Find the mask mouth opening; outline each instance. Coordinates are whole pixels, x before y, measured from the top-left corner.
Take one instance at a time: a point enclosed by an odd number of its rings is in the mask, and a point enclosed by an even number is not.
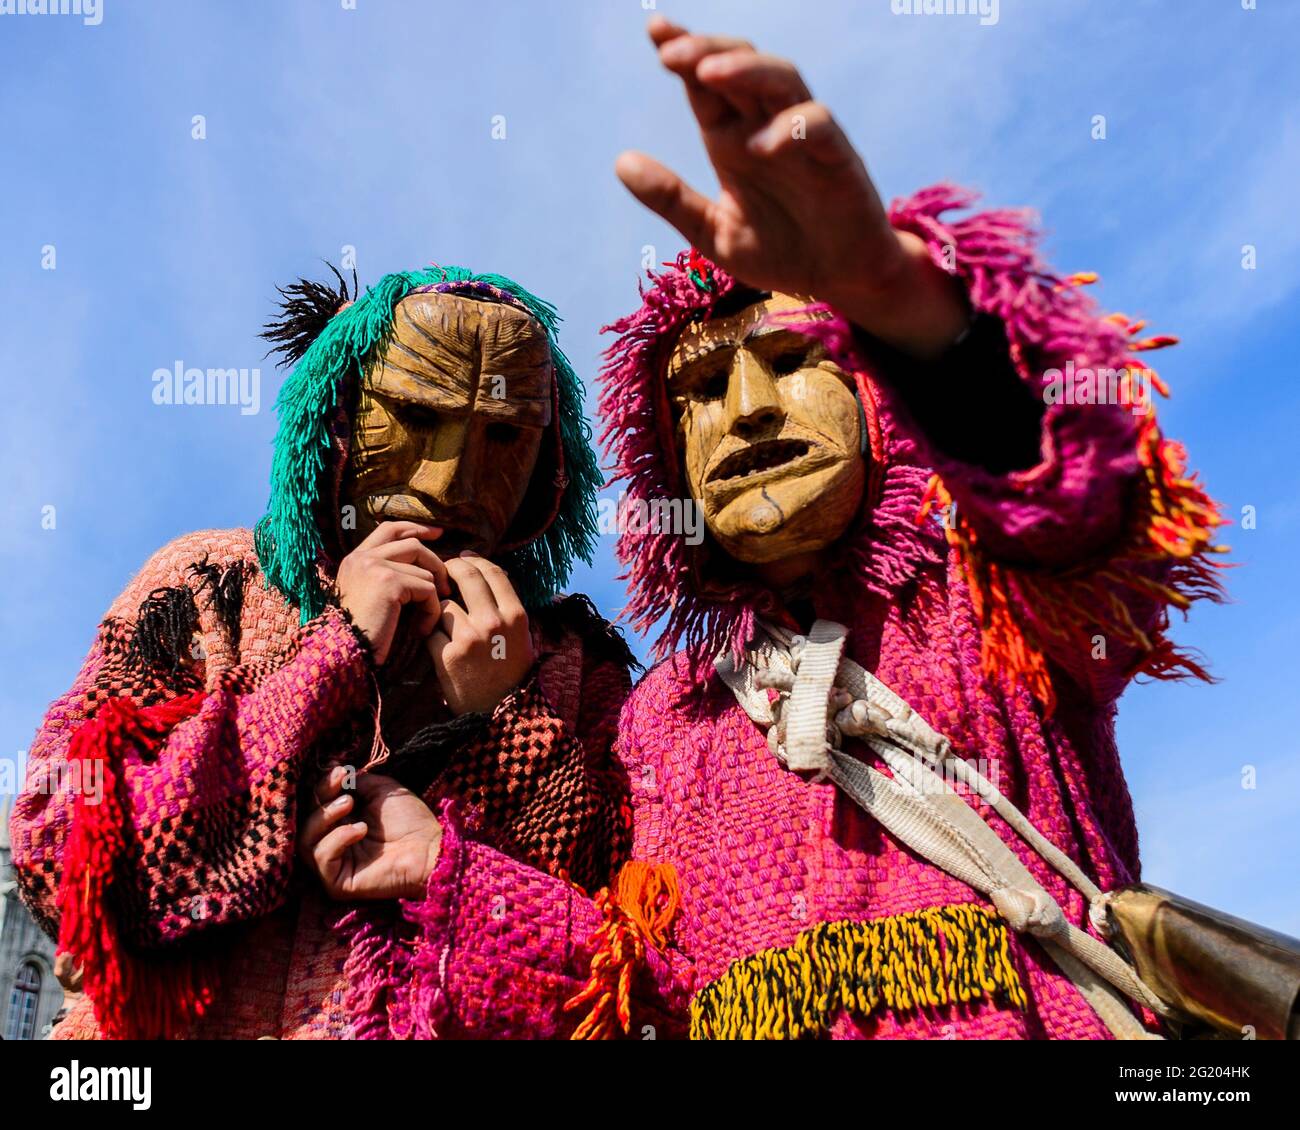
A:
[[[481,539],[475,534],[469,531],[455,528],[444,528],[443,533],[438,537],[426,543],[441,557],[453,557],[465,550],[479,550],[481,546]]]
[[[808,455],[813,447],[808,441],[792,439],[777,439],[752,443],[724,458],[707,476],[708,483],[718,483],[742,479],[793,464]]]

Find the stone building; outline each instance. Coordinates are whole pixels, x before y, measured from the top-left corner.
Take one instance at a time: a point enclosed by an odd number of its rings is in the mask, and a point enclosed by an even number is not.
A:
[[[36,924],[21,901],[12,864],[9,831],[9,819],[12,797],[6,795],[0,802],[0,1034],[5,1040],[41,1038],[46,1034],[63,1003],[63,992],[53,972],[55,945]]]

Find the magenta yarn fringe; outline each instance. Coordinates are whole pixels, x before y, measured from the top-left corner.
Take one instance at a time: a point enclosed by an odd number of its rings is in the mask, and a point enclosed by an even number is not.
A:
[[[1092,298],[1067,286],[1039,260],[1034,215],[1026,210],[989,210],[945,222],[945,213],[970,208],[978,195],[951,184],[939,184],[891,204],[890,223],[925,239],[936,264],[963,279],[973,308],[1000,318],[1006,327],[1014,361],[1023,379],[1041,387],[1050,378],[1033,364],[1039,355],[1122,365],[1128,343],[1123,329],[1100,318]],[[684,252],[662,272],[647,272],[640,309],[604,328],[619,337],[605,353],[599,407],[605,426],[600,438],[614,458],[610,483],[623,482],[632,501],[686,497],[667,408],[664,372],[671,348],[688,321],[706,315],[738,282],[720,268],[713,267],[713,291],[700,290],[687,274],[688,253]],[[638,632],[664,623],[653,651],[656,659],[685,648],[694,671],[703,678],[718,650],[743,646],[757,616],[771,610],[776,598],[762,586],[741,583],[716,593],[699,591],[696,551],[680,537],[641,524],[621,533],[616,551],[630,595],[623,615]],[[877,383],[884,406],[879,421],[885,463],[878,497],[845,537],[841,566],[863,590],[891,600],[927,567],[941,562],[946,551],[935,526],[916,519],[932,467],[926,451],[897,425],[900,409],[884,383]],[[832,359],[848,372],[864,371],[865,363],[856,350],[850,325],[831,310],[827,320],[800,321],[787,315],[782,320],[825,344]]]

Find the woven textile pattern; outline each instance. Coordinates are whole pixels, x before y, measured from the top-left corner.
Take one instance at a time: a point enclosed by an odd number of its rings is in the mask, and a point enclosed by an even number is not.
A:
[[[1177,590],[1180,546],[1148,537],[1156,525],[1142,509],[1145,484],[1187,501],[1187,514],[1202,503],[1176,458],[1154,479],[1144,451],[1152,426],[1121,405],[1055,403],[1043,414],[1039,465],[999,474],[945,455],[907,411],[883,373],[858,365],[842,321],[822,324],[832,355],[863,377],[880,487],[836,556],[838,572],[812,594],[813,612],[847,626],[846,652],[899,694],[982,770],[1036,826],[1105,890],[1139,877],[1138,833],[1114,737],[1115,702],[1136,670],[1160,673],[1169,608],[1187,604]],[[685,1036],[693,999],[755,954],[789,951],[821,923],[860,938],[906,938],[901,927],[852,927],[970,907],[996,917],[987,900],[900,845],[831,786],[787,772],[710,666],[718,645],[744,640],[755,615],[779,612],[770,595],[743,586],[723,595],[697,592],[683,539],[644,530],[625,533],[619,549],[631,580],[628,613],[637,624],[668,623],[668,641],[686,645],[639,682],[620,719],[617,754],[631,789],[633,859],[673,866],[682,893],[671,946],[649,952],[634,981],[631,1035]],[[448,804],[443,854],[424,899],[402,904],[411,944],[386,951],[387,988],[374,996],[374,1034],[482,1037],[571,1035],[580,1018],[564,1008],[588,980],[602,914],[582,890],[503,855],[460,823]],[[1002,322],[1015,371],[1037,396],[1053,366],[1123,366],[1133,328],[1106,317],[1039,262],[1024,215],[994,211],[949,224],[938,217],[970,202],[970,195],[944,185],[893,205],[892,220],[928,241],[935,259],[964,281],[975,310]],[[619,324],[601,403],[606,431],[633,499],[681,496],[661,381],[673,334],[732,281],[713,271],[714,293],[702,297],[683,257],[644,288],[642,309]],[[959,1001],[843,1010],[815,1028],[829,1038],[1109,1038],[1108,1029],[1032,938],[1010,936],[1000,974],[1016,991]],[[1026,581],[985,590],[1010,596],[995,610],[1046,653],[1052,695],[989,664],[989,598],[977,602],[968,569],[970,545]],[[972,802],[1077,925],[1089,928],[1084,901],[980,800]],[[964,546],[947,539],[938,514],[922,518],[936,469],[961,514]],[[1103,596],[1100,606],[1074,605],[1065,613],[1029,605],[1024,594],[1050,592],[1056,579]],[[1085,627],[1093,615],[1134,628],[1091,655],[1058,623]],[[771,1027],[754,1015],[728,1020],[737,1032]],[[1006,631],[995,643],[1013,655],[1019,638]],[[862,967],[912,954],[872,954]],[[1195,571],[1189,594],[1210,595]]]
[[[448,796],[461,798],[491,840],[512,855],[550,872],[567,876],[589,892],[603,885],[627,855],[619,808],[606,802],[609,797],[619,795],[622,786],[614,775],[588,763],[586,747],[566,733],[561,720],[555,716],[536,683],[530,682],[510,696],[495,713],[486,733],[450,765],[424,796],[432,806]],[[602,787],[590,787],[593,780],[603,782]]]
[[[260,580],[250,531],[204,531],[176,540],[153,557],[113,605],[72,689],[52,705],[31,750],[27,785],[11,819],[14,856],[25,899],[49,933],[58,933],[62,854],[76,810],[66,763],[70,739],[112,698],[148,707],[195,691],[205,693],[197,714],[176,726],[153,756],[129,755],[117,769],[128,813],[110,897],[118,945],[148,972],[200,967],[212,1001],[184,1034],[200,1037],[339,1037],[352,1029],[344,1009],[352,933],[344,922],[357,908],[330,903],[297,866],[294,849],[301,790],[329,763],[361,764],[369,753],[374,717],[373,680],[365,647],[337,607],[300,627],[296,610]],[[438,796],[461,799],[484,839],[547,870],[597,881],[625,853],[624,786],[608,769],[608,746],[585,746],[580,735],[585,724],[597,743],[607,743],[630,683],[625,665],[584,655],[582,633],[565,628],[563,611],[548,619],[549,638],[539,640],[538,676],[494,711],[488,738],[465,750],[433,785]],[[60,1038],[91,1038],[100,1031],[90,991],[54,1034]],[[567,725],[547,705],[552,683],[573,716]],[[206,582],[231,570],[239,583],[219,587]],[[583,694],[586,674],[596,694]]]

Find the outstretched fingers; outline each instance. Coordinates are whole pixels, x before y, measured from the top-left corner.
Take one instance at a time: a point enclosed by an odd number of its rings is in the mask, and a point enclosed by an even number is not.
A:
[[[759,157],[773,158],[796,152],[813,160],[829,164],[840,163],[856,159],[856,151],[827,107],[822,102],[806,101],[791,106],[776,114],[768,124],[749,139],[747,144],[750,152]]]
[[[695,69],[695,76],[702,85],[739,106],[748,101],[760,107],[764,116],[774,115],[787,108],[811,100],[811,94],[799,71],[790,61],[771,55],[759,53],[748,47],[703,56]]]
[[[702,129],[709,130],[722,126],[738,115],[753,114],[758,104],[747,95],[741,95],[738,100],[729,99],[725,94],[711,90],[701,82],[696,72],[701,61],[710,55],[735,51],[754,51],[753,47],[745,41],[733,37],[692,35],[684,28],[657,17],[649,26],[650,37],[658,49],[660,60],[664,67],[679,77],[684,83],[692,109]]]
[[[714,205],[709,199],[689,186],[674,172],[652,157],[636,151],[625,151],[616,161],[615,170],[620,180],[641,203],[676,228],[688,242],[710,257],[714,256],[712,212]]]
[[[727,52],[755,52],[753,45],[746,40],[737,37],[696,35],[691,34],[682,29],[681,34],[675,35],[657,44],[661,61],[667,68],[684,77],[695,77],[696,68],[706,57]]]

